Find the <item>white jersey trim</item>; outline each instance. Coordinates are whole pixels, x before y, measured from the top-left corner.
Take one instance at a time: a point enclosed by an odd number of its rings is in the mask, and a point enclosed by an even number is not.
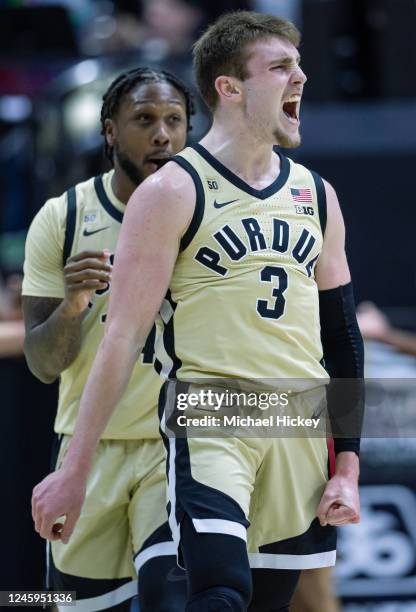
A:
[[[246,542],[247,540],[247,535],[246,528],[238,522],[222,519],[198,519],[192,518],[192,521],[197,532],[204,533],[218,533],[236,536],[242,539]]]
[[[168,518],[168,522],[170,527],[174,545],[175,554],[177,555],[180,541],[180,527],[176,520],[176,476],[175,469],[176,451],[175,438],[168,438],[169,442],[169,459],[168,482],[167,492],[170,503],[170,510]],[[165,435],[168,436],[166,424],[166,414],[164,410],[161,421],[160,426]],[[175,393],[175,385],[168,385],[166,393],[170,395]],[[167,397],[167,403],[169,406],[169,398]]]
[[[310,569],[333,566],[336,561],[336,550],[318,553],[302,555],[279,554],[265,553],[249,553],[249,561],[251,569],[278,569],[297,570]]]
[[[164,556],[176,556],[177,550],[176,544],[172,541],[167,541],[152,545],[141,552],[135,557],[134,563],[137,573],[138,573],[141,567],[149,560],[153,558]]]
[[[75,610],[79,612],[93,612],[110,608],[136,596],[138,592],[137,580],[133,580],[105,594],[95,597],[78,600],[74,606],[71,606],[71,610]],[[69,606],[58,606],[59,612],[67,612]]]

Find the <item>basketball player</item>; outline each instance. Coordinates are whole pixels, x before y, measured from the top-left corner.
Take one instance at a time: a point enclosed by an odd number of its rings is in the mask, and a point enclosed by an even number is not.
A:
[[[170,524],[188,580],[187,612],[260,610],[287,611],[300,569],[334,565],[335,557],[334,526],[358,521],[358,438],[336,439],[336,474],[328,481],[326,440],[312,436],[268,438],[167,437],[166,424],[180,397],[205,379],[221,379],[226,386],[236,379],[255,385],[259,379],[304,379],[310,390],[297,394],[287,407],[294,412],[302,409],[310,415],[322,404],[323,352],[331,364],[333,376],[362,377],[362,342],[356,322],[350,276],[344,249],[344,225],[334,189],[317,175],[273,150],[274,145],[299,146],[299,108],[306,78],[299,65],[299,33],[290,22],[263,14],[239,12],[224,15],[200,37],[194,48],[194,65],[200,92],[213,114],[213,126],[199,144],[182,152],[135,191],[128,206],[118,246],[106,332],[85,388],[75,433],[61,469],[42,482],[34,491],[34,516],[38,530],[45,538],[52,538],[58,516],[67,515],[61,537],[69,539],[82,499],[82,493],[99,435],[128,383],[138,347],[142,347],[159,309],[165,325],[163,340],[157,347],[158,369],[167,380],[160,394],[161,428],[168,451],[168,477]]]
[[[31,371],[45,383],[61,377],[58,412],[55,427],[60,443],[56,466],[61,464],[73,431],[82,390],[103,333],[108,305],[113,257],[127,201],[137,186],[172,155],[184,147],[193,105],[189,92],[174,76],[166,72],[140,68],[120,75],[110,86],[103,99],[101,121],[106,153],[114,167],[112,171],[77,185],[61,196],[48,201],[33,221],[27,238],[23,298],[27,332],[25,351]],[[165,452],[158,431],[156,408],[160,380],[153,368],[155,327],[136,356],[131,381],[114,416],[103,433],[86,488],[86,501],[75,531],[69,543],[58,533],[54,533],[49,570],[51,587],[55,590],[75,590],[83,610],[129,610],[130,598],[137,593],[136,571],[140,578],[139,595],[143,611],[183,610],[184,579],[169,582],[166,577],[171,568],[178,574],[166,513]]]

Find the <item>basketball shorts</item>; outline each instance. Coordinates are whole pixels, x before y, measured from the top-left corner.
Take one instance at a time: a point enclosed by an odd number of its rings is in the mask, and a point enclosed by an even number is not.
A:
[[[235,435],[224,437],[180,437],[170,435],[168,424],[175,412],[178,393],[186,393],[190,385],[176,381],[169,381],[162,387],[159,404],[162,436],[168,453],[167,468],[168,479],[169,521],[175,543],[180,548],[180,524],[185,515],[190,517],[197,532],[201,533],[226,534],[246,540],[251,569],[299,570],[335,565],[336,531],[332,526],[321,527],[315,514],[328,479],[328,450],[325,434],[305,435],[304,430],[301,437],[239,437]],[[297,393],[291,399],[285,412],[314,416],[324,400],[325,388],[309,393]],[[200,407],[194,406],[191,414],[196,414]],[[207,408],[205,404],[200,410],[207,414]]]
[[[146,562],[156,557],[177,554],[167,521],[166,506],[166,475],[165,468],[166,454],[161,440],[102,440],[99,444],[88,480],[85,503],[74,531],[68,543],[52,542],[48,559],[48,575],[49,589],[77,591],[77,609],[85,612],[115,607],[137,594],[137,574]],[[71,436],[63,436],[60,441],[56,467],[60,466]]]

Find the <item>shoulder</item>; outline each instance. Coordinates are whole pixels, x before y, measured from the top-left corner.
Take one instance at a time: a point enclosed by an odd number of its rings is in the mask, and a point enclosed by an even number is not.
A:
[[[132,208],[131,204],[136,207],[140,206],[143,212],[148,210],[158,215],[165,220],[171,220],[175,226],[185,228],[189,223],[194,213],[196,201],[196,190],[194,182],[189,173],[176,163],[172,161],[167,163],[164,167],[149,177],[136,189],[131,198],[127,207],[129,213]]]
[[[330,228],[336,226],[345,231],[343,218],[339,201],[338,196],[334,188],[331,183],[322,178],[325,189],[327,207],[328,227]]]
[[[48,199],[39,210],[32,221],[29,231],[28,237],[40,231],[59,231],[59,228],[64,229],[66,216],[67,202],[66,192],[60,196]]]
[[[146,185],[155,190],[164,190],[169,189],[169,193],[175,196],[181,195],[186,198],[195,196],[194,182],[189,172],[181,165],[174,161],[170,161],[160,170],[146,179],[142,185]]]

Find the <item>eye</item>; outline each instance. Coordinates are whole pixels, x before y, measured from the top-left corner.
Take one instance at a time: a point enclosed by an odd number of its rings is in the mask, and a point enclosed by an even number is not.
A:
[[[150,122],[152,118],[151,117],[150,115],[145,113],[141,113],[135,117],[136,121],[137,121],[140,123],[146,123]]]
[[[174,123],[178,123],[182,121],[182,117],[179,115],[175,114],[170,117],[169,120]]]

